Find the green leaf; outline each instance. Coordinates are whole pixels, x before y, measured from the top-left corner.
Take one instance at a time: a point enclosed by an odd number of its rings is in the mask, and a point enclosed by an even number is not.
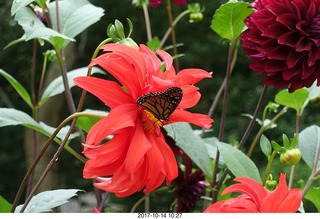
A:
[[[35,0],[13,0],[12,6],[11,9],[11,16],[12,16],[18,11],[22,8],[23,8],[33,2]]]
[[[6,49],[21,42],[25,42],[26,40],[26,35],[24,34],[23,36],[18,39],[12,41],[5,46],[4,49]]]
[[[318,211],[319,214],[320,212],[320,198],[319,200],[320,194],[320,187],[310,187],[304,198],[310,201],[314,204]]]
[[[68,202],[68,199],[78,195],[76,193],[83,190],[75,189],[57,189],[59,190],[55,190],[42,192],[32,197],[32,198],[24,211],[24,213],[36,213],[51,212],[53,208],[57,207],[64,204]],[[19,205],[15,210],[15,213],[21,212],[20,211],[23,205]]]
[[[2,75],[13,87],[26,103],[31,107],[32,107],[31,98],[29,94],[23,86],[14,78],[9,74],[4,71],[5,70],[0,69],[0,75]]]
[[[79,127],[80,127],[86,132],[88,132],[92,127],[92,126],[100,120],[98,117],[83,116],[79,116],[81,117],[78,117],[76,125]],[[88,109],[87,109],[83,111],[83,112],[100,115],[103,117],[107,116],[109,112],[96,110]]]
[[[194,134],[194,133],[189,123],[175,123],[165,126],[164,127],[170,137],[171,137],[176,141],[176,145],[180,147],[191,159],[204,173],[211,180],[213,171],[211,166],[206,144],[198,135]]]
[[[49,126],[42,122],[39,123],[39,124],[42,129],[47,133],[47,136],[50,136],[55,132],[56,128]],[[60,140],[64,139],[68,132],[70,128],[70,126],[66,126],[62,128],[56,136],[58,137],[56,138],[62,139]],[[68,141],[69,141],[79,136],[79,133],[77,132],[75,133],[73,133],[69,136]]]
[[[290,141],[288,137],[284,134],[282,134],[283,142],[283,144],[284,148],[289,149],[290,149]]]
[[[241,2],[233,2],[229,1],[229,2],[220,6],[216,11],[214,15],[212,20],[211,27],[219,36],[228,40],[232,41],[237,39],[243,30],[245,26],[244,21],[245,18],[253,12],[253,8],[249,8],[250,4],[249,3]]]
[[[147,46],[153,51],[155,51],[160,48],[161,44],[160,39],[156,36],[157,37],[153,37],[150,41],[147,42]]]
[[[262,151],[268,159],[269,161],[272,151],[272,149],[271,144],[267,137],[264,135],[262,135],[260,139],[260,147]]]
[[[47,41],[51,43],[51,37],[58,37],[63,39],[64,40],[75,41],[75,40],[54,30],[49,28],[44,25],[30,8],[26,7],[19,9],[16,14],[14,18],[18,23],[24,30],[26,37],[26,41],[36,38],[39,38]]]
[[[249,157],[246,156],[243,152],[236,148],[228,144],[219,141],[218,146],[219,150],[222,158],[229,169],[235,176],[236,177],[247,177],[255,180],[261,184],[261,180],[258,169],[255,164],[251,161]]]
[[[10,213],[11,211],[12,205],[0,195],[0,213]]]
[[[69,1],[65,0],[63,1],[59,1],[59,10],[60,32],[70,38],[74,38],[83,31],[90,26],[100,20],[100,18],[104,15],[104,11],[102,8],[94,6],[86,0]],[[49,5],[50,16],[52,21],[53,29],[57,30],[56,8],[56,4],[53,0]],[[64,45],[65,46],[69,43],[66,41]]]
[[[63,80],[62,76],[60,76],[58,77],[50,82],[50,83],[44,91],[41,97],[41,99],[39,105],[40,106],[44,104],[50,97],[63,93],[65,89],[64,87]],[[83,76],[87,75],[88,67],[83,67],[71,71],[67,73],[68,81],[70,89],[71,88],[75,86],[73,79],[79,76]],[[93,67],[92,70],[92,74],[97,73],[102,73],[102,72],[99,68],[95,67]]]
[[[0,108],[0,127],[10,126],[21,125],[25,127],[30,128],[43,134],[49,137],[54,132],[55,128],[49,126],[41,122],[39,123],[34,120],[34,119],[24,112],[15,109],[9,108]],[[66,134],[66,133],[69,129],[67,125],[66,127],[62,128],[55,139],[54,138],[55,142],[60,143],[60,140],[64,138]],[[69,138],[69,140],[78,136],[78,133],[73,133]]]
[[[271,142],[273,149],[279,153],[283,152],[284,150],[285,152],[285,148],[281,146],[276,142],[275,141],[271,141]]]
[[[288,89],[285,89],[281,91],[276,95],[275,100],[277,103],[285,106],[291,108],[296,109],[294,110],[298,111],[303,108],[307,99],[309,95],[309,91],[307,89],[303,88],[297,90],[292,93],[289,93]]]
[[[299,136],[298,147],[301,151],[302,157],[303,159],[310,168],[313,169],[315,161],[315,156],[316,158],[317,153],[320,149],[320,127],[315,125],[313,125],[306,128],[300,132]],[[320,162],[318,161],[316,170],[318,171],[320,168]]]

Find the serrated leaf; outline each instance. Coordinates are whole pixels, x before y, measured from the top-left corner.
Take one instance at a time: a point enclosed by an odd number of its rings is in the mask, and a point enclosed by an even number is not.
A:
[[[11,204],[0,195],[0,213],[10,213],[12,206]]]
[[[53,208],[57,207],[64,204],[68,202],[68,199],[78,195],[76,193],[83,190],[75,189],[57,189],[59,190],[48,191],[42,192],[32,197],[32,198],[24,211],[24,213],[36,213],[51,212]],[[20,211],[23,205],[19,205],[15,210],[15,213],[21,212]]]
[[[236,177],[247,177],[255,180],[261,184],[261,180],[258,169],[256,166],[249,157],[244,154],[243,152],[236,148],[228,144],[219,141],[218,146],[221,156],[223,159],[228,168],[235,176]]]
[[[63,80],[62,76],[59,76],[50,82],[50,83],[44,91],[41,97],[41,99],[39,105],[40,106],[44,104],[50,97],[63,93],[65,89],[64,87]],[[84,76],[87,74],[88,68],[89,67],[83,67],[71,71],[67,73],[67,76],[70,89],[71,88],[75,86],[74,82],[73,81],[74,78],[80,76]],[[93,67],[92,70],[92,74],[97,73],[102,73],[102,72],[99,68],[95,67]]]
[[[301,150],[302,158],[311,169],[313,168],[315,162],[315,158],[320,146],[320,127],[315,125],[313,125],[308,127],[301,131],[299,135],[298,148]],[[320,162],[318,161],[316,170],[318,171],[320,168]]]
[[[250,4],[249,3],[241,2],[228,2],[228,3],[221,5],[216,11],[214,15],[212,20],[211,27],[219,36],[225,39],[232,41],[237,39],[243,30],[245,26],[244,21],[245,18],[253,12],[253,8],[249,8]]]
[[[289,93],[288,89],[283,90],[278,93],[275,97],[275,102],[276,102],[287,107],[295,109],[297,111],[298,111],[304,107],[306,102],[309,95],[309,91],[307,89],[303,88],[302,88],[292,92],[294,93]]]
[[[206,144],[198,135],[195,135],[189,123],[175,123],[165,126],[164,127],[170,137],[172,137],[176,142],[177,146],[179,146],[191,159],[204,173],[211,180],[213,171],[211,166]]]
[[[31,107],[32,107],[31,98],[29,94],[23,86],[14,78],[9,74],[3,70],[1,68],[0,70],[0,75],[2,75],[13,87],[26,103]]]
[[[86,0],[82,0],[72,1],[62,0],[64,1],[59,1],[59,10],[60,32],[63,34],[71,38],[73,38],[90,26],[100,20],[100,19],[104,14],[104,9],[97,7],[90,3]],[[56,15],[56,6],[55,2],[50,2],[49,7],[50,15],[52,23],[54,29],[57,30]],[[67,41],[64,46],[68,43]]]
[[[26,37],[27,41],[35,38],[39,38],[47,41],[51,43],[51,37],[58,37],[63,39],[64,40],[75,41],[75,40],[54,30],[47,27],[42,23],[36,15],[31,9],[27,7],[23,7],[18,11],[17,12],[14,18],[18,23],[24,30]]]
[[[260,147],[262,151],[268,159],[269,161],[272,151],[272,147],[270,142],[266,136],[265,135],[261,135],[260,140]]]

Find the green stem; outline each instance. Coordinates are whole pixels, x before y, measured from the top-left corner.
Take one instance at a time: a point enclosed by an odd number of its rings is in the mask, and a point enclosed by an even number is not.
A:
[[[171,30],[171,36],[173,48],[173,56],[177,56],[178,55],[176,39],[175,31],[173,23],[173,19],[171,5],[171,0],[167,0],[167,9],[169,21],[169,23]],[[179,61],[178,59],[174,59],[174,63],[175,69],[178,73],[179,71]]]
[[[94,114],[86,113],[82,112],[78,112],[78,113],[73,114],[68,117],[58,126],[50,137],[45,144],[28,170],[21,184],[13,204],[12,207],[11,212],[15,212],[14,211],[21,196],[23,190],[30,176],[33,172],[36,166],[47,149],[57,135],[63,127],[67,125],[72,120],[74,124],[76,120],[79,116],[90,116],[100,118],[102,118],[102,116]],[[30,194],[21,211],[22,213],[29,201],[31,200],[32,196],[37,188],[43,180],[44,178],[43,176],[47,174],[43,174]],[[44,172],[47,173],[57,158],[56,153],[49,164]],[[59,148],[57,152],[61,150],[69,137],[73,128],[74,127],[70,127],[69,131],[70,133],[68,137],[68,133],[64,140],[64,144],[62,143]]]
[[[35,88],[35,82],[36,62],[37,46],[37,41],[35,38],[33,41],[33,49],[32,56],[31,73],[31,78],[30,76],[31,82],[30,80],[31,85],[31,89],[32,107],[36,106],[36,102],[35,93],[36,93]]]
[[[264,126],[262,125],[259,131],[255,137],[248,151],[247,156],[250,157],[252,155],[253,151],[254,150],[256,145],[260,138],[263,132],[268,129],[272,125],[286,112],[288,108],[286,107],[285,107],[267,124],[269,125]]]
[[[175,19],[172,23],[172,26],[175,27],[176,25],[182,18],[183,17],[191,12],[188,10],[184,10],[186,11],[181,12]],[[167,30],[162,39],[160,44],[160,48],[162,48],[164,45],[167,39],[171,32],[172,28],[171,25]]]
[[[268,159],[268,163],[264,174],[263,180],[263,184],[261,185],[265,186],[266,181],[271,167],[272,161],[273,163],[274,158],[277,153],[278,152],[274,150],[271,155],[269,161]]]
[[[145,195],[136,202],[132,208],[130,212],[130,213],[134,213],[134,212],[139,205],[148,198],[150,197],[150,194],[147,194]],[[166,186],[162,186],[164,187],[160,187],[160,188],[153,191],[152,193],[163,191],[168,189],[168,187]]]
[[[43,67],[42,68],[41,76],[39,84],[37,99],[37,107],[40,101],[41,96],[43,87],[45,73],[46,71],[48,56],[46,52],[44,55]]]
[[[299,143],[299,139],[300,125],[300,120],[302,112],[302,110],[300,109],[298,109],[296,115],[296,133],[298,140]],[[293,184],[294,176],[295,169],[295,165],[292,165],[290,173],[289,181],[288,186],[289,189],[291,189]],[[298,144],[295,146],[298,147]]]
[[[11,212],[15,212],[14,211],[19,201],[22,194],[24,188],[29,177],[34,170],[37,164],[43,155],[44,153],[55,138],[55,137],[59,132],[58,127],[53,134],[50,137],[38,155],[36,159],[29,169],[24,178],[20,186],[12,206]],[[64,140],[61,144],[60,148],[63,148],[67,141],[71,132],[72,131],[77,119],[77,117],[75,117]],[[97,56],[99,51],[101,47],[107,43],[113,41],[111,40],[113,39],[109,38],[100,43],[94,52],[92,58],[93,59]],[[86,90],[83,90],[80,99],[77,110],[79,115],[80,114],[81,114],[80,112],[82,108],[86,94]],[[88,68],[87,76],[91,76],[92,67]],[[42,179],[44,179],[44,178],[46,174],[44,171]],[[31,193],[28,199],[31,200],[32,193]],[[51,165],[49,169],[47,167],[46,172],[50,169],[52,165]],[[39,186],[41,182],[36,185],[37,187]],[[81,113],[84,114],[89,115],[88,113]],[[55,161],[57,159],[51,159]],[[68,117],[68,118],[72,116],[72,115]],[[60,126],[62,126],[61,123]],[[34,189],[33,192],[35,191]]]

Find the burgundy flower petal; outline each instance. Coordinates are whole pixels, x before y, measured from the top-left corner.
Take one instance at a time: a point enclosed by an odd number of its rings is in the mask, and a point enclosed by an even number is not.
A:
[[[264,75],[263,83],[267,85],[272,85],[277,89],[287,86],[290,92],[303,87],[310,87],[319,77],[320,73],[319,69],[320,57],[319,51],[320,39],[320,0],[306,0],[302,1],[298,0],[255,0],[252,7],[256,10],[244,20],[247,28],[240,37],[244,51],[252,60],[249,66],[252,70]]]

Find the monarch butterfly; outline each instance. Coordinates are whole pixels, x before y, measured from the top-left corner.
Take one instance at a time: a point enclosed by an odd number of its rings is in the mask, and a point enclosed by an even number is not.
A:
[[[150,92],[141,96],[137,99],[137,103],[138,105],[143,107],[145,110],[149,112],[162,124],[162,121],[168,121],[170,116],[177,107],[181,101],[183,93],[182,94],[182,89],[178,87],[171,87],[162,92],[158,92],[154,93]]]

